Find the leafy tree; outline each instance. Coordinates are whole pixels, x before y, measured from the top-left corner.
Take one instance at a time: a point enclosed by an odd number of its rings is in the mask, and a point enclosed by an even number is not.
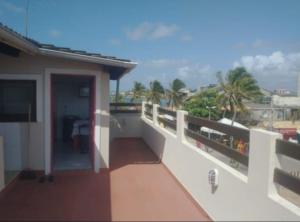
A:
[[[131,99],[131,102],[137,101],[141,101],[144,95],[145,95],[146,89],[144,85],[142,83],[135,81],[134,84],[133,91],[132,89],[133,95]]]
[[[245,111],[244,100],[254,100],[258,97],[261,96],[261,92],[256,80],[254,79],[250,73],[248,73],[244,67],[238,67],[228,71],[225,80],[221,73],[217,73],[217,77],[219,82],[221,91],[218,97],[218,102],[221,106],[224,111],[223,117],[228,109],[232,113],[232,121],[234,121],[238,112],[242,112]]]
[[[149,89],[146,96],[147,97],[147,101],[151,101],[154,104],[160,104],[160,101],[163,97],[165,92],[163,87],[159,81],[155,80],[152,82],[150,82]]]
[[[182,92],[180,91],[186,86],[184,82],[178,79],[176,79],[171,82],[170,85],[170,89],[168,89],[166,90],[166,94],[168,101],[168,106],[172,108],[179,108],[180,104],[181,106],[185,97],[185,94]]]
[[[115,94],[111,94],[110,97],[110,101],[113,103],[117,103],[115,102],[122,103],[126,102],[126,98],[125,95],[124,95],[120,93],[118,96],[118,101],[116,101],[116,95]]]
[[[185,102],[184,101],[183,109],[187,111],[194,116],[202,117],[205,118],[209,117],[209,110],[210,108],[211,115],[211,119],[215,119],[215,120],[219,119],[221,115],[220,110],[216,107],[218,107],[217,98],[218,97],[218,93],[216,89],[212,88],[213,89],[208,89],[198,94],[191,97]]]

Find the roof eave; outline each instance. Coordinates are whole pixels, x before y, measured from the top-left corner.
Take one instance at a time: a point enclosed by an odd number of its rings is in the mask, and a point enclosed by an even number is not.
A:
[[[35,54],[39,52],[39,48],[35,45],[23,38],[22,38],[19,36],[0,27],[0,40],[5,43],[22,51],[31,54]]]
[[[72,53],[59,51],[41,48],[39,50],[41,55],[51,56],[68,59],[93,63],[110,66],[121,67],[126,69],[125,73],[130,71],[134,68],[136,67],[137,63],[110,59],[91,56],[83,55]]]

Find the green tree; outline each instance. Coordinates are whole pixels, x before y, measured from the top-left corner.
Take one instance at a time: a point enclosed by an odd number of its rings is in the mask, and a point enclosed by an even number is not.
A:
[[[211,119],[213,119],[217,120],[220,118],[221,114],[219,108],[218,110],[218,105],[217,101],[218,93],[216,89],[212,88],[213,89],[208,89],[195,95],[191,97],[186,101],[184,102],[183,109],[189,112],[191,115],[205,118],[209,117],[209,110],[210,108],[211,115]]]
[[[146,94],[147,100],[147,101],[151,101],[154,104],[160,104],[160,100],[163,98],[164,94],[164,89],[160,82],[156,80],[152,81],[154,82],[150,82],[149,86],[149,90],[147,92],[147,96]]]
[[[142,83],[135,81],[134,84],[134,86],[132,90],[133,96],[132,94],[131,102],[140,101],[141,101],[144,95],[145,95],[146,89],[144,85]]]
[[[258,97],[261,96],[261,92],[256,80],[252,76],[250,73],[248,73],[244,67],[238,67],[232,70],[229,70],[224,80],[222,73],[217,73],[217,77],[220,85],[221,90],[218,97],[218,104],[222,107],[224,111],[223,115],[224,117],[228,109],[232,115],[232,125],[235,120],[238,112],[242,112],[245,111],[244,100],[254,100]]]
[[[186,86],[184,82],[178,79],[174,79],[170,84],[170,89],[167,89],[166,92],[166,96],[168,100],[168,106],[172,108],[172,109],[177,108],[179,108],[182,104],[184,100],[185,96],[185,95],[181,90]]]

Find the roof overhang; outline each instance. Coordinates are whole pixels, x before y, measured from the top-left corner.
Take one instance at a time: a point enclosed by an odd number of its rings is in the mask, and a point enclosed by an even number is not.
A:
[[[90,56],[86,55],[82,55],[74,53],[59,51],[49,49],[39,48],[40,54],[47,56],[51,56],[59,58],[69,59],[79,61],[91,63],[98,64],[105,66],[108,70],[108,71],[113,70],[114,74],[111,78],[113,80],[119,79],[124,75],[129,72],[136,67],[137,63],[133,62],[124,61],[98,57]]]
[[[15,52],[14,49],[24,52],[31,55],[41,55],[50,56],[58,58],[74,60],[84,62],[103,65],[105,69],[110,75],[110,80],[115,80],[119,79],[127,73],[136,67],[137,63],[126,60],[119,59],[115,58],[115,59],[107,57],[96,56],[70,52],[67,52],[59,50],[48,49],[44,48],[37,42],[34,45],[34,40],[31,41],[16,32],[5,26],[0,23],[0,40],[3,44],[2,48],[4,47],[6,54],[11,55],[18,55],[19,52]]]
[[[0,41],[4,43],[20,50],[29,54],[35,54],[39,52],[39,48],[35,45],[29,41],[12,32],[8,31],[0,26]]]

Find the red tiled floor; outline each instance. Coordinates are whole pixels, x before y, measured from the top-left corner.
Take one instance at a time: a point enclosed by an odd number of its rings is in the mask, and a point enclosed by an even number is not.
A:
[[[0,200],[0,220],[62,220],[66,221],[73,220],[89,221],[94,220],[111,220],[115,221],[126,220],[148,220],[156,220],[160,221],[165,220],[171,220],[188,221],[195,220],[200,221],[209,219],[205,212],[197,205],[193,202],[191,198],[171,175],[167,169],[163,166],[149,148],[145,145],[143,141],[138,139],[118,139],[113,142],[111,146],[111,166],[110,170],[103,170],[98,174],[88,171],[67,171],[55,173],[55,180],[52,184],[48,182],[41,184],[36,181],[18,181]]]

